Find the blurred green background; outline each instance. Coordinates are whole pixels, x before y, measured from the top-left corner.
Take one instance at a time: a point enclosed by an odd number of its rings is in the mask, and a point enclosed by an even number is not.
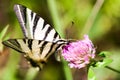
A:
[[[5,27],[5,26],[9,24],[9,27],[6,35],[4,36],[9,36],[9,38],[22,38],[23,36],[21,29],[16,16],[13,10],[14,3],[15,4],[21,4],[29,8],[38,14],[45,19],[47,23],[51,24],[58,32],[62,37],[64,33],[65,35],[63,36],[68,36],[65,38],[80,39],[82,38],[80,37],[84,35],[82,34],[88,34],[93,42],[95,46],[97,49],[96,54],[100,52],[101,51],[109,51],[113,54],[110,56],[113,60],[113,61],[109,66],[114,68],[118,70],[120,70],[120,13],[120,0],[0,0],[0,33]],[[54,55],[50,58],[48,63],[44,68],[43,70],[38,73],[35,73],[34,70],[28,70],[29,67],[27,62],[23,57],[22,55],[15,51],[11,49],[4,47],[4,49],[0,51],[0,80],[65,80],[65,77],[63,69],[63,65],[61,62],[57,62],[54,57]],[[120,80],[120,74],[117,73],[105,68],[96,68],[94,69],[97,79],[98,80]],[[72,22],[74,22],[73,26]]]

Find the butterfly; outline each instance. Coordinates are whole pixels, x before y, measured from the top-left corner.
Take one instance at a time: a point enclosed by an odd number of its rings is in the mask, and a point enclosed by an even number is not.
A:
[[[37,14],[28,8],[22,5],[18,4],[14,5],[14,10],[15,12],[21,27],[25,38],[19,39],[10,39],[2,42],[5,46],[9,47],[21,53],[23,53],[23,54],[28,61],[30,62],[33,67],[39,67],[40,71],[47,62],[47,59],[54,53],[60,49],[61,49],[62,46],[68,43],[68,41],[63,39],[61,39],[61,38],[54,28],[52,27],[44,21],[44,19],[42,18]]]

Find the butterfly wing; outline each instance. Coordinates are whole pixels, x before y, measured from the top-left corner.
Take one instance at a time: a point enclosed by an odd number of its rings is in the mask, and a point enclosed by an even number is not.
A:
[[[54,42],[60,39],[60,37],[53,27],[52,28],[49,24],[45,23],[44,19],[39,16],[39,15],[32,11],[28,8],[24,7],[26,6],[18,5],[18,4],[14,6],[14,10],[17,16],[19,22],[23,31],[25,37],[28,38],[32,39],[43,40],[47,41]]]
[[[32,65],[32,66],[37,67],[39,67],[41,69],[43,64],[46,63],[46,62],[50,55],[52,55],[52,53],[54,53],[60,46],[64,45],[64,43],[60,44],[58,44],[46,41],[41,40],[27,39],[10,39],[2,42],[4,45],[12,48],[19,52],[24,53],[25,57],[29,60]]]

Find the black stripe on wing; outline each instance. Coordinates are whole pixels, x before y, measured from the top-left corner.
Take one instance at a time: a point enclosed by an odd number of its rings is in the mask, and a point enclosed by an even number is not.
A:
[[[50,24],[45,23],[44,19],[42,19],[39,15],[34,12],[33,12],[28,8],[24,7],[26,6],[18,5],[18,4],[14,6],[14,9],[17,16],[20,24],[25,36],[26,37],[31,39],[32,37],[32,39],[43,40],[47,41],[54,42],[60,39],[60,37],[57,32],[53,29],[54,28],[49,25]]]
[[[45,58],[48,58],[52,53],[55,53],[60,48],[64,45],[67,44],[67,41],[64,40],[59,40],[57,42],[53,42],[53,43],[47,43],[46,45],[44,45],[42,54],[44,54],[45,53],[45,55],[41,55],[42,58],[44,56]],[[48,50],[45,50],[48,49]],[[46,51],[44,52],[44,51]],[[45,52],[46,52],[46,53]]]
[[[33,25],[34,23],[33,28],[33,36],[37,25],[37,23],[40,17],[36,15],[34,21]],[[33,15],[33,12],[32,13]]]
[[[14,10],[16,14],[21,27],[22,27],[22,30],[25,37],[28,37],[28,34],[26,28],[26,22],[27,24],[26,15],[26,7],[24,7],[21,5],[14,5]]]
[[[49,43],[46,41],[41,41],[41,43],[39,39],[38,45],[42,46],[40,48],[40,54],[42,54],[44,46]]]
[[[29,39],[28,42],[28,46],[31,51],[32,49],[32,44],[33,40],[31,39]]]
[[[57,43],[57,46],[54,42],[53,44],[51,44],[49,49],[48,52],[49,54],[46,54],[45,56],[47,59],[53,52],[54,54],[56,50],[57,52],[58,46],[60,46],[60,44],[58,45]],[[51,54],[50,54],[50,53],[51,53]]]
[[[25,53],[22,49],[20,45],[16,39],[12,40],[14,39],[8,39],[10,40],[3,41],[2,44],[4,44],[4,45],[13,49],[21,53]]]
[[[45,35],[43,39],[44,40],[45,40],[52,29],[51,27],[48,27],[47,32],[46,30]],[[52,37],[51,41],[53,39]]]

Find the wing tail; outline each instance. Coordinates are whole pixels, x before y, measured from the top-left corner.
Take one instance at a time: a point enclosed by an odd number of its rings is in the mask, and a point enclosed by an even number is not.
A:
[[[6,46],[16,50],[17,51],[21,53],[24,53],[23,50],[22,50],[20,45],[16,39],[8,39],[10,40],[3,41],[2,44],[4,44]]]

